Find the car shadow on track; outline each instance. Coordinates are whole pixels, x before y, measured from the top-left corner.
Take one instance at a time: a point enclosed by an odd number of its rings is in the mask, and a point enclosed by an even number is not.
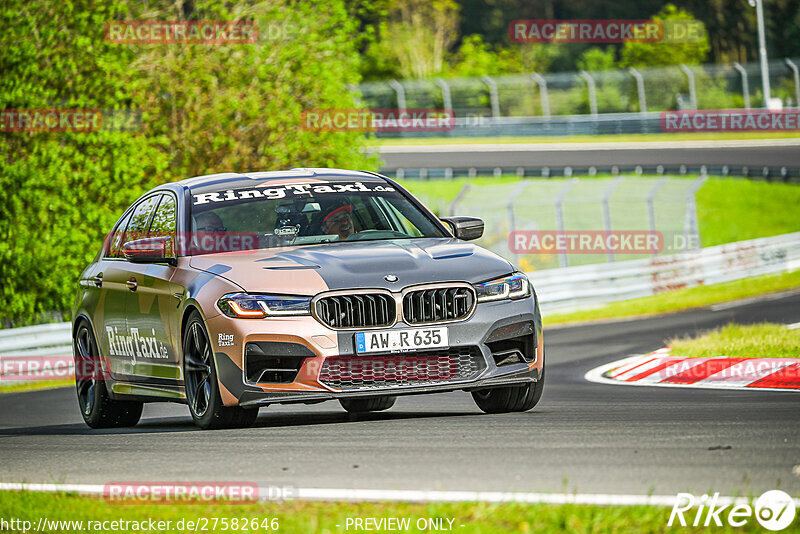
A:
[[[448,418],[461,416],[481,417],[480,412],[455,412],[443,411],[429,412],[397,411],[360,414],[352,414],[344,412],[306,412],[262,413],[253,426],[245,429],[228,429],[207,432],[239,432],[262,429],[366,422],[393,421],[416,419]],[[188,432],[205,432],[196,427],[191,419],[187,417],[153,418],[143,419],[136,427],[104,429],[92,429],[81,423],[27,427],[0,428],[0,437],[43,435],[47,436],[68,435],[101,435]]]

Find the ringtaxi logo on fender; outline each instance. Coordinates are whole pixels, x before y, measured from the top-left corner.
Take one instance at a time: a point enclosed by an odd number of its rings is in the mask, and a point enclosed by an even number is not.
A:
[[[670,514],[667,526],[677,525],[698,527],[723,526],[742,527],[752,523],[753,519],[762,527],[771,531],[780,531],[791,525],[796,515],[796,506],[793,497],[780,490],[770,490],[758,497],[753,504],[727,498],[720,498],[719,493],[714,493],[711,497],[704,495],[698,498],[688,493],[678,493]],[[691,511],[697,506],[696,512]]]

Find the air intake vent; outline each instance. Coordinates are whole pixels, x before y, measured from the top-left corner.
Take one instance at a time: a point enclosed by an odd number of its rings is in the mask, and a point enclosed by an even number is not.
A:
[[[319,299],[315,305],[315,312],[318,319],[324,324],[334,329],[385,327],[393,325],[396,319],[396,312],[395,301],[391,294],[375,293],[355,293],[353,294],[326,296]]]
[[[246,381],[251,384],[264,383],[290,383],[295,380],[305,358],[315,357],[314,353],[304,346],[299,344],[282,342],[247,342],[245,349],[245,369]]]
[[[460,320],[469,316],[472,312],[476,301],[473,289],[466,287],[443,287],[439,288],[424,289],[412,291],[405,295],[403,302],[404,321],[409,324],[415,325]]]

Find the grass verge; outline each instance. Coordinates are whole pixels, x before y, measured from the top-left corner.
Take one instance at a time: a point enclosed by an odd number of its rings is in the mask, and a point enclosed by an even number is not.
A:
[[[673,355],[688,357],[716,357],[720,356],[735,357],[766,358],[800,358],[800,329],[790,330],[785,325],[770,323],[764,323],[753,325],[731,324],[711,331],[694,338],[690,336],[673,338],[669,342]]]
[[[699,532],[708,530],[681,527],[667,529],[670,507],[633,506],[629,507],[572,505],[453,503],[414,504],[404,503],[329,503],[296,501],[259,503],[254,505],[194,505],[188,506],[128,505],[114,504],[95,498],[64,494],[47,494],[20,492],[0,492],[0,507],[4,519],[15,518],[30,522],[33,531],[42,517],[50,521],[42,531],[65,532],[109,531],[95,521],[170,521],[169,528],[161,529],[157,526],[159,532],[195,532],[194,528],[187,528],[187,521],[199,522],[198,531],[224,531],[221,519],[228,519],[228,531],[271,532],[266,529],[241,529],[242,521],[255,519],[260,523],[276,518],[279,527],[274,531],[294,533],[331,533],[356,531],[352,524],[346,528],[348,518],[390,518],[408,519],[410,526],[407,532],[436,531],[432,528],[417,529],[417,520],[440,519],[446,527],[452,518],[452,531],[468,533],[520,532],[525,533],[580,532],[599,532],[616,533]],[[715,527],[714,532],[755,532],[758,524],[752,519],[743,528]],[[53,525],[52,521],[83,521],[83,529]],[[148,531],[147,525],[143,528],[123,524],[112,530],[120,532]],[[231,528],[233,519],[239,519],[239,528]],[[695,517],[687,512],[686,518],[690,521]],[[184,528],[175,528],[182,519]]]
[[[752,140],[798,138],[799,134],[791,132],[700,132],[698,133],[652,134],[618,134],[575,136],[512,136],[490,137],[452,137],[380,138],[372,140],[372,146],[423,145],[444,145],[534,143],[587,143],[612,142],[695,141],[724,140]]]
[[[759,182],[730,178],[709,178],[699,190],[696,197],[699,229],[703,247],[788,233],[800,230],[800,188],[796,185]],[[446,205],[453,200],[466,183],[477,186],[516,182],[520,179],[512,175],[500,178],[484,177],[471,179],[437,180],[424,181],[406,180],[402,184],[433,209],[438,205]]]
[[[38,381],[21,383],[12,381],[0,381],[0,394],[40,390],[47,389],[51,389],[63,387],[75,387],[75,379],[66,379],[64,380],[42,380]]]
[[[543,317],[544,322],[549,325],[565,323],[655,315],[703,307],[711,305],[800,287],[800,271],[756,277],[718,284],[677,290],[648,297],[637,298],[613,303],[597,308],[567,313],[550,314]],[[535,273],[532,277],[535,286]]]

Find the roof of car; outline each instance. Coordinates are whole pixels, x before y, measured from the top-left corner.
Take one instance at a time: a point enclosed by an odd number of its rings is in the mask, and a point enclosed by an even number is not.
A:
[[[201,176],[185,179],[174,184],[191,189],[204,189],[210,186],[218,186],[224,184],[230,187],[240,186],[245,187],[252,186],[255,179],[260,182],[293,178],[303,178],[327,180],[334,180],[343,178],[367,180],[386,180],[381,175],[371,172],[329,168],[296,168],[288,170],[238,173],[221,173]]]

